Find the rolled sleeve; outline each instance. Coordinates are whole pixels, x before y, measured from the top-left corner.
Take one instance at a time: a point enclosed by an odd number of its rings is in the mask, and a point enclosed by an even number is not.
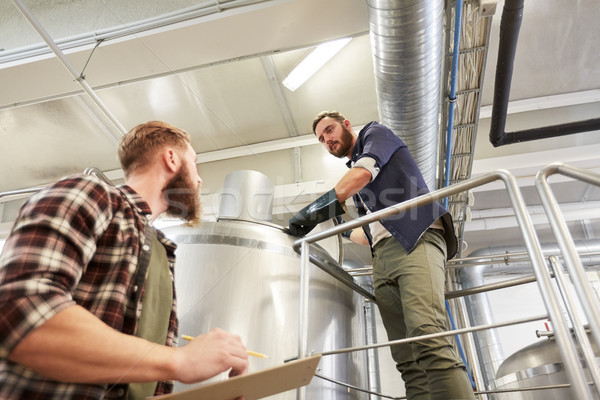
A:
[[[0,358],[7,358],[20,341],[29,333],[50,319],[61,311],[76,304],[71,298],[54,293],[46,293],[34,296],[23,297],[6,301],[2,300],[0,323],[0,332],[2,332],[2,340],[0,343]],[[19,285],[8,285],[8,291],[20,291]]]
[[[371,157],[366,156],[361,158],[355,163],[354,162],[353,168],[361,168],[365,169],[369,171],[371,175],[371,181],[372,181],[376,178],[380,171],[380,168],[376,166],[377,163],[375,159]]]
[[[364,128],[364,133],[362,153],[359,158],[369,157],[375,159],[377,168],[383,168],[389,161],[395,152],[401,147],[405,146],[403,142],[399,140],[391,130],[379,124],[375,124],[368,127]]]

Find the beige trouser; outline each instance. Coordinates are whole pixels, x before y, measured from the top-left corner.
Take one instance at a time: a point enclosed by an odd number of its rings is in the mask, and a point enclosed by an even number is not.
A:
[[[388,238],[381,241],[374,247],[374,271],[373,275],[376,300],[389,340],[394,340],[447,331],[444,291],[445,277],[444,269],[446,256],[446,246],[439,230],[428,229],[419,241],[413,251],[407,254],[403,247],[393,238]],[[395,361],[405,383],[408,400],[454,400],[475,399],[464,365],[456,353],[451,338],[445,337],[418,341],[391,347],[392,356]]]

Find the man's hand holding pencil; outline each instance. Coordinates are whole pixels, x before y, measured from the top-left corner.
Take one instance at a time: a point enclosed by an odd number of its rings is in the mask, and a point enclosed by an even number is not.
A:
[[[174,364],[175,374],[175,379],[184,383],[194,383],[207,379],[225,371],[230,370],[229,377],[245,374],[247,372],[249,363],[248,360],[249,355],[239,336],[230,333],[216,328],[205,334],[193,338],[188,345],[175,349],[177,353]]]

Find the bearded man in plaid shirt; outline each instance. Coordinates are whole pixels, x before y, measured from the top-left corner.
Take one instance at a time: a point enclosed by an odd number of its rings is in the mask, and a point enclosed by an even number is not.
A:
[[[196,169],[196,154],[186,132],[163,122],[153,121],[135,127],[123,137],[119,149],[119,158],[125,174],[125,185],[115,187],[93,176],[75,176],[64,179],[33,195],[22,208],[0,257],[0,399],[136,399],[171,392],[173,379],[188,383],[202,381],[230,369],[230,376],[247,373],[248,363],[247,351],[238,336],[216,329],[179,348],[173,347],[177,334],[176,299],[174,283],[175,244],[152,226],[152,221],[162,213],[179,216],[192,223],[199,221],[200,210],[199,193],[201,182]]]

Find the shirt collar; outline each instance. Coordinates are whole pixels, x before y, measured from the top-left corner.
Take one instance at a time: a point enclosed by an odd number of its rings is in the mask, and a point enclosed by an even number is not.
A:
[[[358,144],[359,140],[364,133],[369,127],[375,123],[377,123],[375,121],[371,121],[362,128],[359,132],[356,140],[353,147],[351,159],[346,163],[347,168],[352,168],[353,165],[361,150],[359,148]]]
[[[129,203],[141,214],[146,216],[150,215],[151,217],[152,212],[149,206],[145,200],[133,189],[127,185],[122,185],[117,188],[124,196]]]
[[[124,196],[129,203],[142,215],[144,215],[149,221],[152,215],[151,210],[149,206],[146,202],[134,189],[127,185],[122,185],[117,188]],[[157,237],[162,244],[165,245],[170,252],[174,252],[177,247],[177,244],[165,236],[163,232],[157,229],[156,228]]]

